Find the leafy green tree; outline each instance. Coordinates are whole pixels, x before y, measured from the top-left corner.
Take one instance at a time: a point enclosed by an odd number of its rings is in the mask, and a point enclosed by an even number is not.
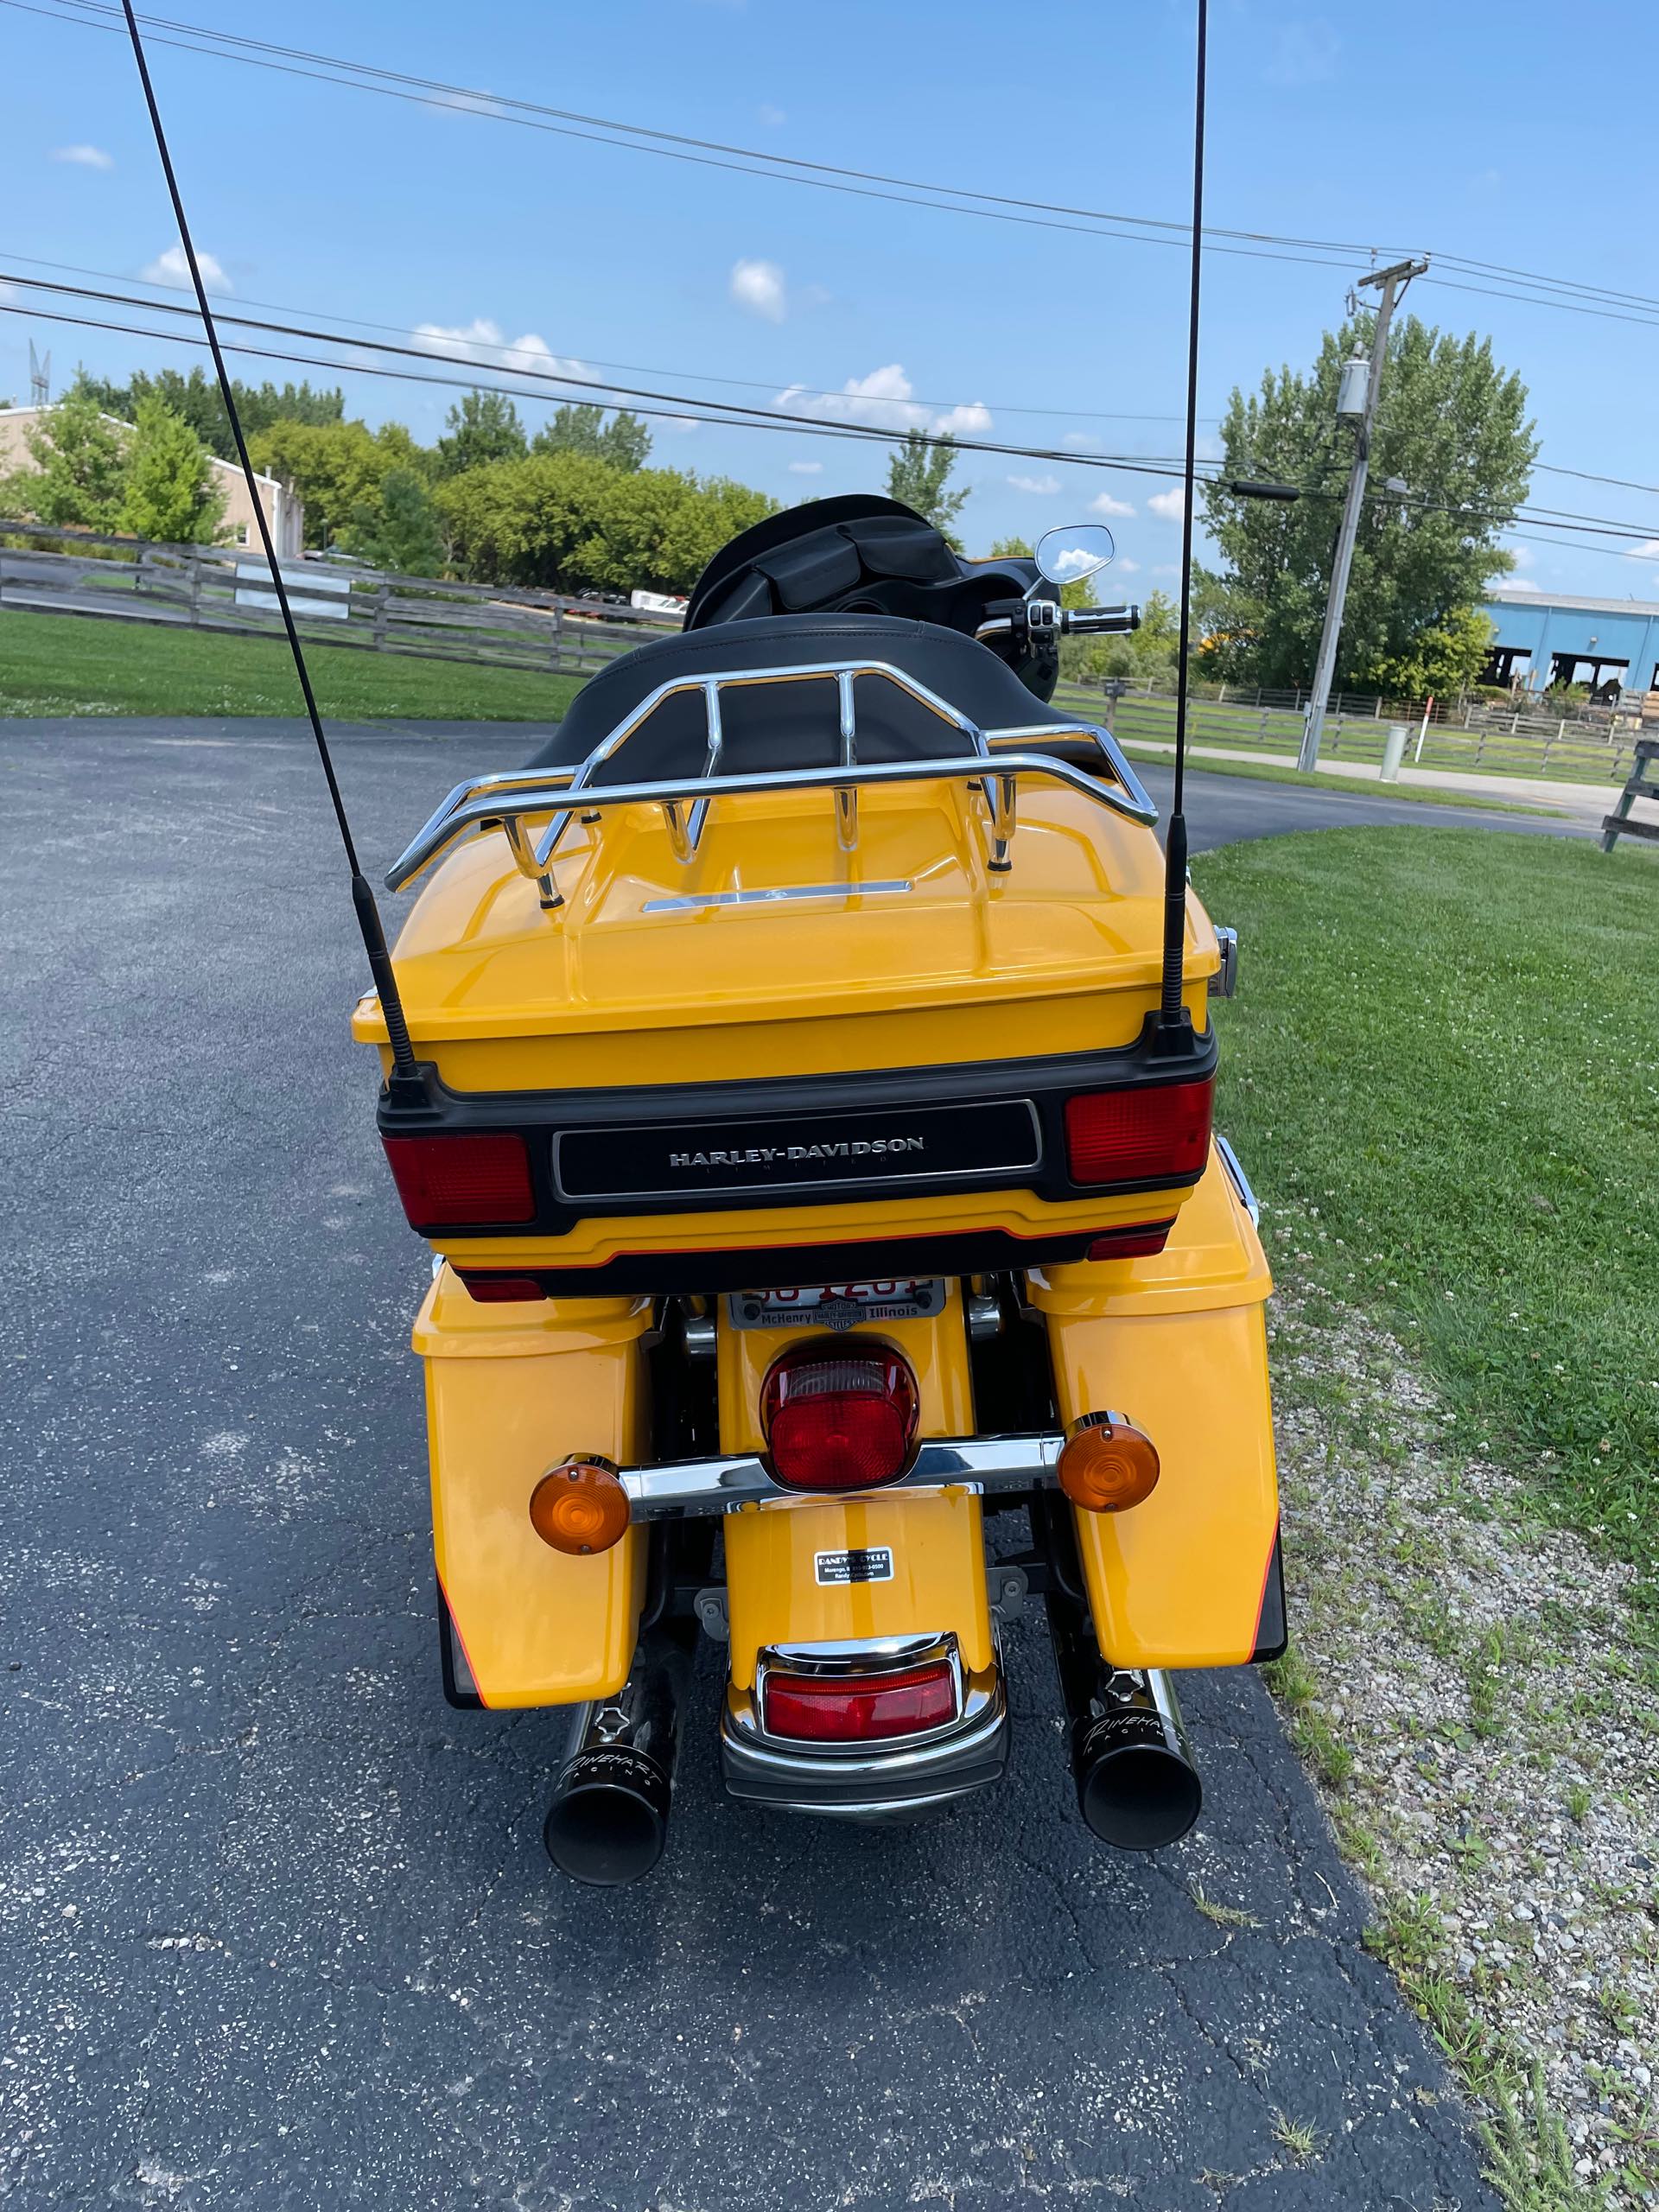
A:
[[[652,588],[670,593],[686,591],[711,556],[733,536],[777,509],[775,500],[727,479],[701,481],[690,473],[665,470],[625,471],[588,455],[563,451],[536,454],[448,478],[436,489],[438,508],[450,535],[453,559],[461,575],[480,582],[525,584],[578,593]]]
[[[1337,671],[1338,683],[1376,682],[1377,671],[1409,658],[1416,635],[1476,605],[1489,581],[1511,565],[1497,541],[1525,496],[1536,447],[1522,380],[1494,362],[1490,340],[1452,337],[1408,315],[1392,329],[1370,463],[1370,491],[1357,542]],[[1357,346],[1369,346],[1372,320],[1363,315],[1326,334],[1312,372],[1267,371],[1256,394],[1234,390],[1223,423],[1223,465],[1201,497],[1223,565],[1195,577],[1205,620],[1205,673],[1276,688],[1306,683],[1313,671],[1330,584],[1339,500],[1351,452],[1351,431],[1338,425],[1334,409],[1342,365]],[[1278,479],[1315,494],[1290,504],[1239,499],[1225,489],[1225,479],[1243,475]],[[1389,479],[1404,480],[1407,495],[1388,493]]]
[[[949,438],[932,442],[921,431],[906,432],[903,446],[890,455],[887,495],[907,505],[928,519],[959,553],[963,543],[951,524],[969,496],[971,486],[951,491],[947,486],[957,457],[953,443]]]
[[[381,480],[376,498],[359,503],[342,539],[346,550],[385,569],[404,575],[432,577],[439,575],[448,556],[443,530],[431,492],[421,474],[411,467],[391,467]]]
[[[138,372],[124,383],[105,379],[88,379],[106,412],[135,423],[143,399],[156,397],[192,428],[209,451],[227,461],[237,458],[227,416],[216,379],[198,365],[186,374],[170,368],[154,372]],[[232,387],[245,433],[250,439],[280,419],[315,423],[338,423],[344,418],[344,397],[342,390],[314,388],[308,383],[251,385],[232,378]]]
[[[119,516],[121,530],[136,536],[169,543],[213,542],[223,518],[225,498],[204,443],[190,425],[153,395],[141,399],[128,451]]]
[[[501,394],[474,389],[448,410],[446,435],[439,439],[436,449],[438,474],[448,478],[499,461],[522,459],[529,451],[524,427],[512,399]]]
[[[79,377],[68,392],[25,430],[25,442],[35,467],[13,471],[6,480],[4,505],[51,528],[84,528],[105,534],[118,531],[127,461],[124,428],[106,416],[92,386]]]
[[[594,458],[629,473],[642,468],[651,451],[652,435],[645,422],[629,410],[620,410],[607,423],[605,409],[598,404],[574,404],[559,406],[553,416],[537,431],[530,449],[537,454],[568,451]]]
[[[359,508],[376,505],[384,479],[391,468],[410,467],[413,443],[407,430],[396,423],[376,434],[359,420],[311,424],[281,419],[249,441],[254,467],[286,482],[304,503],[304,539],[307,546],[325,550],[336,534],[350,531]]]
[[[1465,607],[1452,609],[1437,622],[1415,632],[1404,653],[1380,657],[1367,671],[1367,679],[1383,693],[1404,700],[1456,697],[1478,684],[1497,633],[1494,624],[1478,607]]]

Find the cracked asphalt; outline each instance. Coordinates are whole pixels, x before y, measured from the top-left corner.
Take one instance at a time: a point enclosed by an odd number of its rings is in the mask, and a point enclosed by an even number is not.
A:
[[[762,2212],[779,2208],[1123,2204],[1147,2212],[1471,2212],[1493,2204],[1441,2067],[1361,1938],[1364,1911],[1256,1675],[1189,1677],[1183,1691],[1206,1784],[1206,1813],[1192,1839],[1154,1861],[1110,1855],[1083,1830],[1069,1796],[1041,1619],[1011,1633],[1014,1765],[1003,1787],[934,1826],[862,1833],[743,1811],[721,1798],[712,1740],[719,1668],[705,1649],[667,1859],[649,1885],[613,1894],[561,1885],[538,1841],[556,1719],[451,1713],[441,1699],[435,1649],[420,1378],[406,1336],[426,1262],[402,1222],[372,1135],[371,1069],[345,1027],[363,975],[315,758],[290,728],[91,721],[0,725],[6,806],[4,1086],[9,1243],[0,1658],[0,2197],[19,2207],[514,2208],[514,2212]],[[340,769],[364,850],[378,868],[461,771],[522,759],[524,733],[430,734],[342,734]],[[1193,776],[1198,834],[1217,842],[1231,815],[1306,817],[1307,792]],[[1281,2139],[1312,2129],[1305,2162]]]

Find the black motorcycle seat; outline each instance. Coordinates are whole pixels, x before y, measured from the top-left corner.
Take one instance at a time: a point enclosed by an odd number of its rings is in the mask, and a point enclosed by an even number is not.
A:
[[[809,613],[715,624],[635,649],[595,676],[580,690],[567,716],[525,766],[532,767],[576,766],[664,683],[750,670],[777,670],[851,661],[887,663],[955,708],[982,729],[1077,728],[1077,719],[1039,701],[992,650],[959,632],[910,619],[840,613]],[[723,772],[751,772],[775,767],[834,765],[840,758],[839,708],[832,682],[804,682],[723,690],[721,697]],[[889,681],[865,677],[855,685],[858,759],[867,762],[949,755],[968,749],[968,740]],[[694,690],[669,700],[594,773],[596,782],[638,781],[701,773],[707,752],[703,696]]]

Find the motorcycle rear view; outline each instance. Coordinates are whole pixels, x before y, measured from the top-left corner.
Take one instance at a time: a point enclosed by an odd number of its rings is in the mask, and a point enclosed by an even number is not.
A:
[[[1166,880],[1151,804],[1111,735],[1045,702],[1051,640],[1066,624],[1036,563],[963,563],[922,519],[883,500],[798,508],[728,547],[693,598],[685,633],[630,653],[587,685],[562,729],[525,770],[458,786],[390,874],[394,888],[425,877],[395,956],[419,1071],[400,1076],[378,999],[359,1004],[354,1029],[383,1058],[379,1128],[408,1217],[439,1255],[414,1338],[425,1365],[444,1684],[457,1703],[569,1707],[572,1728],[545,1830],[553,1859],[578,1879],[620,1882],[645,1872],[664,1847],[695,1639],[725,1647],[718,1756],[734,1798],[845,1819],[911,1818],[997,1782],[1008,1754],[1001,1633],[1027,1606],[1047,1609],[1081,1813],[1105,1840],[1149,1848],[1186,1832],[1200,1800],[1169,1673],[1268,1656],[1284,1640],[1263,1312],[1269,1285],[1243,1174],[1210,1128],[1216,1056],[1207,998],[1231,984],[1236,947],[1184,893],[1175,1024],[1163,1020]],[[1083,557],[1065,532],[1054,565]]]

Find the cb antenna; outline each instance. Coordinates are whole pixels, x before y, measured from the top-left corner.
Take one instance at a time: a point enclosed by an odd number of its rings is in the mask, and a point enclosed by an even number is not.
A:
[[[1195,490],[1207,47],[1207,0],[1198,0],[1194,128],[1194,147],[1185,456],[1185,479],[1173,807],[1166,833],[1165,912],[1160,1003],[1157,1026],[1160,1042],[1165,1050],[1190,1049],[1192,1040],[1192,1021],[1184,1004],[1187,835],[1184,812],[1184,787],[1191,644],[1193,508]]]
[[[416,1063],[400,995],[378,907],[359,862],[265,512],[259,493],[169,150],[131,0],[122,0],[123,10],[158,151],[228,420],[348,865],[352,902],[385,1021],[395,1077],[416,1077]]]

